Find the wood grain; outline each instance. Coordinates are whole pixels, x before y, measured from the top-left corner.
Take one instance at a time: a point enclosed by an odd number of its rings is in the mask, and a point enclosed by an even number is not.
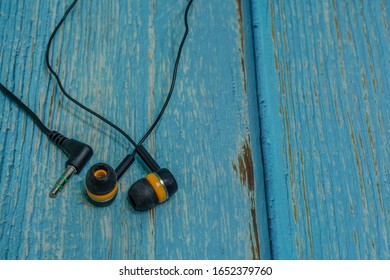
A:
[[[390,91],[388,74],[390,69],[390,47],[389,16],[390,6],[388,1],[329,1],[306,0],[295,1],[273,0],[268,1],[254,0],[252,6],[261,124],[262,143],[266,184],[272,256],[279,259],[390,259],[390,202],[389,148],[390,134]]]
[[[190,33],[183,52],[175,93],[162,121],[145,145],[160,164],[171,169],[179,182],[179,192],[166,203],[149,212],[139,213],[132,211],[125,197],[131,183],[145,175],[147,171],[139,159],[120,181],[120,193],[112,206],[105,208],[94,207],[85,200],[83,183],[86,170],[74,177],[57,199],[50,199],[48,195],[52,185],[65,167],[66,157],[50,143],[24,113],[4,96],[0,100],[0,259],[254,259],[270,257],[266,206],[261,154],[259,121],[256,97],[256,82],[252,35],[250,1],[217,1],[195,0],[189,15]],[[55,39],[50,56],[70,94],[116,123],[136,139],[140,138],[154,118],[167,94],[178,44],[184,31],[183,16],[186,1],[139,1],[79,1]],[[87,167],[100,161],[116,166],[131,147],[119,134],[64,99],[44,65],[45,45],[54,27],[71,1],[7,1],[0,2],[0,79],[36,112],[51,129],[55,129],[70,137],[84,141],[94,148],[95,155]]]

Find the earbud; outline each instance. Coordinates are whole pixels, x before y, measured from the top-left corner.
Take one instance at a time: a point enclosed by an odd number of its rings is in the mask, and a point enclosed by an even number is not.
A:
[[[150,173],[145,177],[135,182],[130,188],[128,192],[128,198],[134,209],[138,211],[143,211],[151,209],[157,205],[166,201],[176,192],[178,188],[177,183],[173,175],[169,170],[165,168],[161,168],[154,172]]]
[[[117,175],[116,173],[110,165],[103,163],[97,163],[90,168],[86,175],[86,189],[87,199],[93,204],[97,206],[107,206],[111,204],[114,200],[118,192]]]
[[[172,173],[167,168],[161,168],[153,158],[142,145],[137,145],[136,152],[152,172],[145,177],[135,182],[130,188],[128,192],[128,199],[134,209],[138,211],[144,211],[149,210],[157,205],[166,201],[176,192],[178,188],[177,183]],[[86,176],[86,192],[88,200],[96,206],[106,206],[112,203],[116,196],[118,191],[118,186],[117,182],[131,165],[135,159],[135,153],[126,156],[115,170],[107,164],[103,163],[98,163],[91,167]]]
[[[117,194],[118,190],[118,186],[117,182],[127,169],[131,166],[135,159],[134,154],[130,154],[125,157],[115,170],[109,165],[105,163],[98,163],[92,166],[88,171],[85,178],[86,186],[86,194],[88,201],[97,206],[101,206],[102,207],[110,205],[114,200]]]
[[[177,183],[172,173],[167,168],[161,168],[153,158],[143,146],[139,145],[136,150],[139,156],[152,172],[145,177],[135,182],[130,188],[128,192],[128,197],[129,201],[135,210],[142,211],[150,210],[157,205],[166,201],[176,192],[178,188]]]

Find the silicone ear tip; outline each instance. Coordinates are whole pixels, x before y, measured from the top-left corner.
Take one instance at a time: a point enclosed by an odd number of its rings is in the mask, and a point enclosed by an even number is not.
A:
[[[142,178],[134,183],[130,188],[128,192],[128,197],[129,201],[134,209],[135,210],[140,211],[144,211],[149,210],[153,208],[158,204],[159,204],[158,198],[153,188],[145,178]]]
[[[114,200],[117,195],[118,190],[117,181],[117,177],[115,172],[113,168],[107,164],[103,163],[97,163],[91,167],[88,171],[86,175],[86,194],[88,201],[97,206],[101,206],[102,207],[110,205]]]
[[[109,165],[105,163],[97,163],[91,167],[88,171],[86,175],[86,186],[89,191],[94,194],[99,195],[103,195],[109,193],[114,188],[117,183],[117,179],[116,174],[113,168]]]

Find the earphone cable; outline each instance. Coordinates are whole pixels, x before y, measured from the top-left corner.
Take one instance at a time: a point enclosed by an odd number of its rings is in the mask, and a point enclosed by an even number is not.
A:
[[[48,136],[49,136],[52,131],[47,127],[31,109],[25,104],[15,95],[8,89],[2,84],[0,82],[0,90],[13,101],[24,110],[27,114],[31,116],[31,117],[39,128]]]
[[[116,125],[101,115],[92,110],[88,107],[81,103],[67,93],[57,73],[52,67],[50,63],[49,57],[51,45],[54,38],[57,32],[63,23],[70,12],[79,0],[74,0],[68,8],[59,22],[56,26],[54,30],[49,39],[46,50],[46,64],[49,70],[53,75],[57,82],[61,92],[72,102],[86,111],[97,117],[104,122],[109,125],[120,133],[137,149],[138,146],[142,145],[145,140],[147,139],[161,119],[170,101],[175,85],[177,74],[179,64],[182,50],[188,34],[189,29],[188,24],[188,13],[193,0],[190,0],[187,5],[185,12],[184,20],[185,26],[185,32],[180,43],[176,58],[169,92],[159,113],[152,124],[142,138],[137,144],[128,134]],[[136,152],[134,150],[133,154]]]
[[[67,156],[66,166],[67,166],[65,171],[56,182],[50,194],[51,197],[55,197],[63,188],[73,175],[75,173],[79,173],[84,167],[92,156],[93,154],[93,149],[87,144],[74,139],[70,139],[58,132],[50,129],[44,124],[34,112],[14,94],[2,84],[0,82],[0,90],[14,102],[32,118],[34,122],[48,138],[53,143]]]
[[[181,56],[182,50],[186,40],[189,31],[188,20],[188,13],[193,0],[190,0],[187,5],[185,12],[184,18],[185,28],[185,32],[183,36],[180,44],[178,50],[174,66],[171,83],[170,88],[168,94],[160,111],[153,123],[145,134],[139,142],[138,145],[142,145],[143,143],[149,136],[155,127],[159,122],[165,111],[168,105],[174,90],[177,74],[177,72]]]
[[[72,9],[76,4],[79,0],[74,0],[68,8],[63,16],[55,28],[53,32],[50,37],[47,45],[45,58],[47,67],[56,80],[61,92],[71,101],[86,111],[95,116],[116,130],[124,136],[133,146],[137,146],[136,142],[124,131],[116,125],[101,115],[95,112],[69,95],[65,89],[57,73],[52,67],[50,63],[49,57],[51,45],[54,38],[58,30],[65,20],[68,15]]]

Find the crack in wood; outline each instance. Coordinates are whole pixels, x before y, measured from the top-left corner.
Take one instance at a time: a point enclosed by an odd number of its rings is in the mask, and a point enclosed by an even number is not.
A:
[[[242,5],[241,0],[236,0],[237,8],[238,19],[240,38],[240,45],[241,65],[243,77],[244,90],[245,94],[247,92],[246,77],[245,61],[244,54],[244,37],[243,24],[243,20]]]
[[[260,259],[260,242],[258,229],[256,208],[255,195],[254,165],[252,155],[252,151],[250,147],[250,140],[249,135],[245,141],[241,152],[238,156],[238,167],[233,163],[233,170],[239,173],[240,180],[242,184],[248,186],[248,192],[250,200],[250,206],[251,222],[249,225],[249,231],[251,244],[252,258],[255,259]]]

